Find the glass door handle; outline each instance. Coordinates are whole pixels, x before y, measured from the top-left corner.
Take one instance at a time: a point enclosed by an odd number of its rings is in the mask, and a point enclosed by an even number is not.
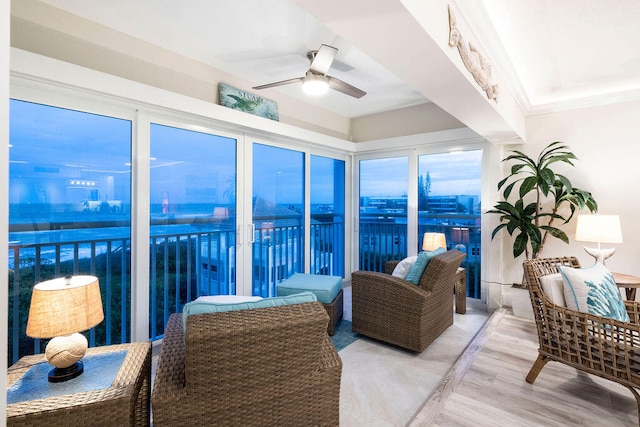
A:
[[[249,233],[248,238],[248,242],[252,244],[255,243],[255,225],[254,223],[250,223],[249,225],[248,223],[248,231]]]

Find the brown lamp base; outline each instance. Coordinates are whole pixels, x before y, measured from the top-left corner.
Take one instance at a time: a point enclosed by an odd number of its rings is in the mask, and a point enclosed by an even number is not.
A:
[[[66,368],[55,368],[50,371],[48,375],[48,381],[54,383],[63,382],[77,377],[83,373],[83,364],[80,360],[72,365]]]

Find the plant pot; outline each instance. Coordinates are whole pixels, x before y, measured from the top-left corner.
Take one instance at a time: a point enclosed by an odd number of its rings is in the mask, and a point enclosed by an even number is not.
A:
[[[530,297],[528,289],[526,288],[511,286],[511,298],[512,308],[515,316],[521,318],[534,319],[533,311]]]

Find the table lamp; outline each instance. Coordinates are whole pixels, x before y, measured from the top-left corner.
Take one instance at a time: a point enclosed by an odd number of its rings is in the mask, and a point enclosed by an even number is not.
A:
[[[97,277],[80,275],[54,279],[39,283],[34,287],[31,302],[26,331],[27,335],[34,338],[52,338],[46,346],[45,355],[48,362],[55,367],[49,372],[48,377],[49,382],[63,382],[81,375],[84,369],[81,360],[88,347],[87,339],[80,332],[94,327],[104,319],[99,283]]]
[[[426,232],[423,237],[423,242],[422,249],[425,251],[432,251],[440,247],[446,249],[446,237],[444,233]]]
[[[585,251],[596,259],[596,262],[604,263],[605,259],[611,257],[615,252],[616,248],[602,249],[600,243],[623,243],[620,221],[618,215],[605,215],[596,214],[592,215],[578,215],[575,239],[576,241],[591,242],[597,242],[598,248],[584,247]]]

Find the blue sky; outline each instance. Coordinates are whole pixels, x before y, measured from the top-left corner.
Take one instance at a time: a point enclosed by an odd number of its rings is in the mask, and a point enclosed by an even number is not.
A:
[[[75,178],[74,174],[99,180],[111,175],[128,180],[131,158],[131,121],[11,100],[10,142],[11,180],[31,174],[37,179],[55,179],[54,175],[33,174],[34,167],[59,168],[58,178]],[[235,175],[236,159],[236,140],[228,138],[164,126],[153,125],[151,132],[151,203],[160,203],[162,192],[169,192],[173,203],[192,203],[196,199],[208,203],[228,203],[227,192]],[[304,158],[301,152],[256,144],[254,150],[254,194],[282,204],[302,204]],[[481,150],[464,152],[424,155],[419,157],[419,174],[424,175],[429,172],[431,179],[431,195],[446,195],[457,194],[480,195]],[[408,157],[361,161],[361,196],[400,196],[407,193]],[[313,203],[332,204],[334,195],[334,161],[315,156],[312,162],[312,196]],[[108,194],[110,198],[124,197],[117,194]],[[64,197],[64,191],[58,191],[60,197]],[[12,204],[17,201],[14,193]],[[102,185],[101,195],[106,193]]]
[[[431,179],[431,190],[430,195],[449,195],[460,194],[480,196],[481,188],[481,150],[423,155],[419,157],[419,174],[425,176],[428,172]],[[393,158],[360,161],[360,188],[361,196],[400,196],[407,193],[408,157],[395,157]]]

